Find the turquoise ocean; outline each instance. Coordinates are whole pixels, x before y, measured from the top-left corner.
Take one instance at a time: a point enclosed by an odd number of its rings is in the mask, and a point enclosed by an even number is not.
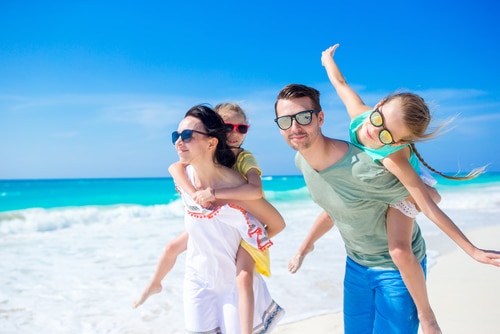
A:
[[[166,243],[183,230],[183,208],[171,178],[133,178],[119,179],[0,180],[0,333],[183,333],[182,286],[184,267],[184,256],[180,256],[175,267],[163,282],[164,290],[137,309],[132,309],[132,303],[148,282]],[[338,232],[335,228],[316,244],[316,250],[308,256],[298,274],[292,275],[286,270],[288,260],[295,252],[320,210],[312,201],[301,176],[267,176],[262,179],[266,197],[283,215],[288,227],[272,241],[276,244],[271,248],[272,276],[266,280],[273,298],[288,312],[282,322],[291,322],[312,316],[341,310],[345,252]],[[500,223],[500,173],[489,172],[472,181],[449,181],[438,177],[437,188],[442,196],[441,207],[465,233],[473,229]],[[417,220],[427,240],[445,240],[446,236],[421,214]],[[443,250],[435,241],[428,246],[429,269]]]

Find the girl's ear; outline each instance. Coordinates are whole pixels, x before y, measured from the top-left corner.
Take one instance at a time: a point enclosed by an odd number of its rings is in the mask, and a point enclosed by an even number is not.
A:
[[[411,140],[407,140],[403,139],[391,145],[394,146],[398,146],[411,144],[413,141]]]

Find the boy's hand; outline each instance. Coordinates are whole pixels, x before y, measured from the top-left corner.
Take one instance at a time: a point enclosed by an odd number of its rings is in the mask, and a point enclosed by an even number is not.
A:
[[[195,195],[193,197],[196,203],[204,207],[208,208],[212,206],[216,199],[215,198],[213,190],[210,187],[205,189],[196,191]]]

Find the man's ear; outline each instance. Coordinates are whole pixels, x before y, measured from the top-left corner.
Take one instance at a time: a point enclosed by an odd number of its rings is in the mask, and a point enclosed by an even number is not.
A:
[[[321,109],[317,115],[318,121],[319,126],[322,126],[324,122],[324,113]]]

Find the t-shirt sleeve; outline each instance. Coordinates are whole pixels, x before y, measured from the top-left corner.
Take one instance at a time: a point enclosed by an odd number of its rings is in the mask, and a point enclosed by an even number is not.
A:
[[[249,170],[254,169],[258,171],[259,176],[261,176],[262,172],[260,168],[256,158],[255,157],[251,152],[244,150],[238,156],[238,158],[235,166],[237,171],[243,176],[247,174]]]

